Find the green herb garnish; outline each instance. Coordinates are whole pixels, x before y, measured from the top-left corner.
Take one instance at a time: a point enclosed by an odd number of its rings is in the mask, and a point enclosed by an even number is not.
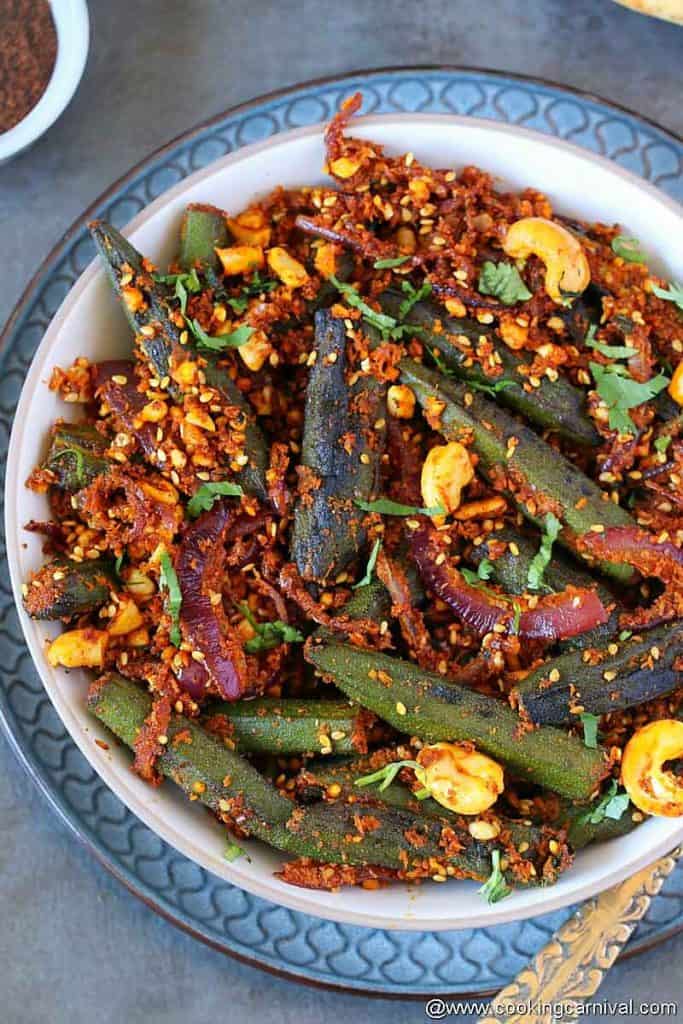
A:
[[[491,855],[492,869],[490,874],[487,880],[478,892],[485,897],[488,903],[492,904],[501,900],[508,896],[512,891],[506,882],[500,866],[501,855],[499,850],[493,850]]]
[[[432,288],[431,283],[427,280],[417,289],[407,280],[402,281],[402,291],[406,294],[406,298],[400,303],[398,317],[400,321],[404,321],[416,303],[431,296]]]
[[[118,555],[115,561],[115,572],[117,577],[121,578],[121,571],[126,555],[123,551],[120,555]]]
[[[631,630],[622,630],[618,636],[619,641],[623,642],[631,638],[633,634]]]
[[[167,609],[172,621],[172,626],[170,632],[170,642],[177,647],[181,644],[181,633],[179,623],[179,615],[182,603],[182,594],[177,576],[168,552],[164,550],[160,556],[160,566],[161,570],[159,584],[167,592]]]
[[[394,780],[401,769],[407,767],[414,770],[418,781],[422,782],[423,771],[422,767],[417,761],[411,760],[402,760],[389,763],[374,773],[356,779],[354,785],[362,787],[379,783],[378,790],[380,792],[384,791]]]
[[[194,267],[191,271],[176,274],[162,275],[153,275],[153,279],[159,283],[169,284],[175,286],[175,298],[179,300],[181,312],[185,315],[187,307],[188,293],[196,294],[201,291],[201,284],[196,270]]]
[[[235,842],[229,841],[224,852],[224,859],[229,862],[232,862],[244,855],[244,849]]]
[[[220,351],[230,348],[239,348],[246,344],[255,332],[255,328],[247,325],[241,325],[230,333],[214,337],[207,334],[196,319],[188,322],[194,336],[200,348],[209,349],[213,351]]]
[[[373,265],[376,270],[391,269],[401,266],[411,259],[410,254],[397,257],[376,260]]]
[[[584,340],[585,344],[599,352],[608,358],[619,359],[625,359],[637,354],[637,349],[627,346],[612,346],[596,341],[597,325],[591,324]]]
[[[244,492],[240,485],[230,482],[210,482],[200,486],[189,501],[187,505],[187,512],[190,518],[196,518],[201,512],[210,510],[219,496],[242,497]]]
[[[661,453],[665,453],[670,445],[672,440],[671,436],[667,435],[662,435],[654,440],[654,447],[657,452]]]
[[[529,566],[527,581],[530,590],[540,590],[543,583],[544,572],[551,560],[553,545],[561,530],[561,523],[553,513],[549,512],[545,518],[544,530],[538,552],[534,556]]]
[[[681,310],[683,310],[683,284],[672,282],[667,289],[663,289],[658,286],[653,286],[653,293],[658,297],[666,301],[672,302]]]
[[[532,294],[526,286],[516,266],[507,262],[495,263],[487,260],[481,268],[478,285],[479,293],[495,296],[505,305],[512,305],[532,298]]]
[[[476,573],[464,567],[459,570],[464,579],[471,585],[479,585],[481,581],[488,581],[491,577],[494,567],[492,563],[485,557],[479,564]]]
[[[477,575],[480,580],[489,580],[494,570],[494,564],[488,559],[484,557],[479,564],[477,570]]]
[[[618,821],[628,808],[630,800],[628,793],[619,791],[617,781],[612,779],[609,787],[598,803],[577,820],[582,824],[598,824],[607,819]]]
[[[258,270],[253,275],[252,281],[242,286],[240,295],[235,297],[230,298],[226,300],[236,314],[243,314],[248,307],[248,298],[270,292],[279,286],[279,281],[272,279],[261,279]]]
[[[597,741],[599,716],[586,712],[580,714],[580,719],[582,723],[584,732],[584,745],[589,748],[596,749],[598,745]]]
[[[522,610],[518,602],[513,602],[513,607],[514,613],[512,625],[512,634],[516,636],[519,632]]]
[[[482,392],[494,398],[497,393],[513,386],[517,383],[513,380],[508,378],[502,378],[495,381],[490,384],[478,381],[472,380],[467,381],[467,388],[473,391]]]
[[[356,589],[371,584],[377,559],[382,543],[381,538],[377,538],[374,544],[368,560],[365,572],[363,578],[353,585],[352,589]]]
[[[366,321],[384,335],[389,335],[398,324],[395,318],[377,311],[368,305],[361,297],[357,290],[350,285],[340,281],[332,274],[329,279],[332,283],[343,296],[348,305],[359,310]]]
[[[374,512],[386,515],[404,516],[425,515],[431,516],[446,515],[446,510],[441,506],[435,506],[428,508],[424,508],[402,504],[386,498],[380,498],[376,500],[368,502],[360,500],[355,500],[355,504],[364,511],[369,512]]]
[[[75,459],[76,467],[76,475],[80,480],[85,478],[85,470],[84,457],[83,453],[80,449],[72,447],[64,447],[54,454],[53,459],[58,459],[64,456],[71,456]]]
[[[284,643],[302,643],[305,639],[304,635],[297,629],[279,620],[263,622],[257,621],[246,603],[242,603],[238,606],[257,635],[246,641],[244,648],[247,653],[258,653],[268,651]]]
[[[633,379],[623,367],[617,365],[605,366],[590,361],[589,366],[594,378],[597,392],[608,408],[610,428],[624,434],[634,434],[636,429],[628,410],[636,407],[652,399],[669,384],[669,378],[660,373],[647,382],[640,382]]]
[[[622,235],[618,235],[612,240],[611,245],[613,252],[627,262],[636,263],[642,263],[646,262],[646,255],[642,250],[638,239]]]

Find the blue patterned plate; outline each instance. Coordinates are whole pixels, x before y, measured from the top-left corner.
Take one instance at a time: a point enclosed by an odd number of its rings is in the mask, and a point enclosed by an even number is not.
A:
[[[0,715],[12,748],[63,821],[126,886],[161,914],[211,945],[262,968],[298,979],[352,991],[404,996],[483,994],[507,983],[571,913],[571,908],[505,926],[441,933],[384,931],[323,921],[264,901],[218,879],[182,856],[149,830],[108,790],[77,749],[48,700],[26,650],[13,605],[4,550],[0,576],[0,664],[5,666],[0,689]],[[92,216],[104,217],[120,227],[173,184],[220,156],[283,130],[327,120],[350,91],[363,90],[366,112],[416,111],[473,115],[523,125],[573,142],[608,157],[683,201],[683,143],[657,126],[595,98],[536,81],[487,72],[451,68],[374,71],[305,85],[260,99],[215,118],[152,155],[109,190],[75,224],[37,272],[3,333],[0,378],[0,452],[6,453],[10,427],[25,372],[49,322],[71,286],[95,255],[84,224]],[[683,929],[683,864],[671,876],[629,945],[632,954]]]

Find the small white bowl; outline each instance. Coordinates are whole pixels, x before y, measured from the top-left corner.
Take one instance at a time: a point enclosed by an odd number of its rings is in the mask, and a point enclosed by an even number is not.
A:
[[[57,53],[53,71],[45,91],[38,102],[24,118],[9,130],[0,134],[0,164],[6,162],[33,144],[60,116],[74,95],[84,71],[89,47],[89,18],[86,0],[49,0],[57,36]]]
[[[225,861],[226,830],[170,783],[154,790],[130,771],[130,756],[85,709],[89,673],[52,668],[45,657],[45,642],[60,631],[58,625],[30,620],[22,608],[21,582],[44,562],[41,536],[23,531],[26,521],[50,517],[46,497],[24,488],[29,473],[44,453],[50,427],[58,417],[78,419],[78,410],[63,403],[46,385],[54,365],[68,366],[78,355],[94,361],[124,356],[131,351],[131,334],[99,263],[95,262],[81,275],[53,319],[29,368],[14,420],[7,461],[6,498],[6,534],[9,565],[18,614],[31,655],[45,687],[66,728],[104,782],[149,827],[179,851],[214,874],[275,903],[332,920],[373,927],[432,931],[493,925],[544,913],[583,900],[622,880],[683,840],[683,820],[654,818],[626,836],[580,851],[574,864],[553,887],[521,890],[489,907],[473,883],[425,884],[416,889],[404,883],[377,891],[349,888],[337,893],[318,892],[287,885],[274,876],[284,856],[254,841],[248,844],[249,860]],[[607,160],[565,142],[515,126],[449,115],[393,114],[355,120],[352,132],[383,145],[393,153],[411,150],[428,165],[457,168],[473,163],[494,173],[509,188],[535,187],[547,193],[559,212],[610,223],[620,221],[653,256],[652,265],[669,278],[683,280],[683,209],[653,186]],[[290,131],[228,155],[181,181],[142,211],[124,230],[134,244],[160,266],[174,258],[183,208],[190,202],[208,202],[235,212],[274,187],[323,183],[323,126]]]

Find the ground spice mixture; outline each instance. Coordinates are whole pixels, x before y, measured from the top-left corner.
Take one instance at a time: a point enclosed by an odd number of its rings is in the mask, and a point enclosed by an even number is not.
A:
[[[0,132],[6,132],[20,122],[37,104],[46,89],[54,67],[57,49],[57,38],[49,3],[45,0],[0,0]]]

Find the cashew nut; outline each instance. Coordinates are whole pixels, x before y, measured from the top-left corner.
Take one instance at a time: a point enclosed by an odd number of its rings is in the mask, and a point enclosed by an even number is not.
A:
[[[683,757],[683,722],[672,719],[653,721],[639,729],[628,742],[622,755],[622,781],[633,803],[643,812],[659,816],[676,817],[683,815],[683,781],[672,772],[664,768],[665,763]]]
[[[422,747],[417,757],[420,770],[415,772],[418,780],[438,803],[457,813],[468,815],[477,815],[491,807],[504,788],[504,776],[502,767],[491,758],[474,750],[471,745],[441,742]]]
[[[530,217],[514,222],[509,229],[502,246],[506,254],[514,259],[524,259],[533,254],[539,257],[546,266],[545,291],[555,302],[562,303],[566,296],[583,292],[590,282],[590,270],[587,258],[579,241],[564,227],[548,219],[539,217]]]
[[[421,476],[421,492],[426,507],[442,506],[448,514],[454,511],[460,506],[462,489],[472,481],[474,473],[468,450],[461,443],[453,441],[443,445],[437,445],[430,450],[423,465]]]

